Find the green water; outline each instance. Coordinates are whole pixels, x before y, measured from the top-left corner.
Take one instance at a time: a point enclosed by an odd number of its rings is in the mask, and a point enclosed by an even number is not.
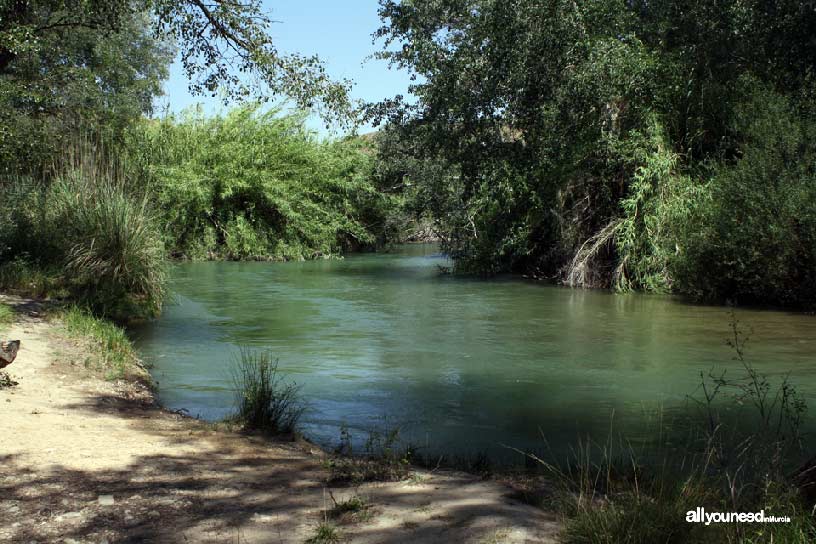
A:
[[[354,255],[343,260],[296,263],[193,263],[176,266],[172,286],[177,298],[160,319],[135,331],[138,348],[153,366],[163,404],[207,418],[221,418],[233,408],[229,363],[240,345],[268,348],[279,358],[281,370],[300,385],[309,407],[305,420],[305,433],[325,445],[337,444],[341,425],[347,425],[355,438],[364,439],[369,428],[398,425],[406,439],[436,451],[501,453],[503,444],[560,455],[581,436],[604,440],[610,430],[637,442],[654,431],[655,414],[671,414],[690,409],[686,397],[698,385],[700,370],[737,368],[725,340],[729,334],[729,310],[721,307],[688,305],[664,296],[620,295],[599,291],[574,290],[516,279],[470,280],[439,274],[439,266],[447,264],[431,245],[407,246],[394,253]],[[787,373],[816,408],[816,317],[784,312],[741,310],[736,313],[746,331],[754,329],[746,349],[755,367],[776,377]]]

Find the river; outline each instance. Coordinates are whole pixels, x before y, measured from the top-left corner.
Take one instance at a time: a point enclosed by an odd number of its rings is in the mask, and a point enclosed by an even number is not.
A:
[[[410,245],[388,253],[350,255],[344,259],[286,263],[230,262],[183,263],[174,267],[172,285],[174,300],[166,306],[162,317],[135,330],[133,338],[159,384],[159,397],[166,406],[208,419],[223,418],[233,407],[230,367],[240,345],[272,350],[286,376],[300,385],[308,407],[304,420],[304,433],[324,446],[338,444],[341,426],[347,426],[356,440],[364,440],[371,428],[400,427],[403,438],[431,452],[503,454],[508,446],[561,456],[579,439],[605,440],[611,432],[632,441],[648,440],[656,419],[691,409],[687,397],[700,383],[700,372],[727,370],[736,375],[739,364],[728,346],[730,311],[725,307],[689,305],[672,297],[570,289],[511,277],[479,281],[439,273],[448,262],[432,245]],[[816,317],[788,312],[740,309],[735,314],[749,337],[745,355],[757,369],[777,379],[790,371],[791,379],[808,400],[816,400]]]

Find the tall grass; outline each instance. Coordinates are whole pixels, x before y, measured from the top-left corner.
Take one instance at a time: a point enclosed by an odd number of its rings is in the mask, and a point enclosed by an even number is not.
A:
[[[233,365],[233,378],[236,395],[237,412],[232,418],[247,430],[264,432],[270,434],[289,434],[296,431],[298,422],[304,410],[297,385],[288,381],[278,372],[278,363],[269,352],[242,348]]]
[[[91,159],[78,160],[48,183],[26,179],[17,179],[0,183],[0,199],[11,204],[10,209],[0,211],[0,286],[35,296],[57,295],[68,296],[100,315],[122,320],[145,317],[158,313],[165,295],[165,259],[162,235],[147,198],[132,191],[117,169],[101,167]]]
[[[804,543],[816,540],[816,525],[809,505],[800,491],[802,471],[795,468],[803,457],[801,424],[806,407],[786,378],[775,384],[748,364],[744,354],[745,339],[733,321],[733,336],[730,343],[743,370],[739,376],[711,373],[701,376],[700,389],[690,399],[691,405],[699,408],[695,423],[680,436],[660,428],[661,440],[648,451],[638,451],[626,440],[580,444],[570,462],[556,466],[528,453],[548,471],[556,488],[550,500],[564,516],[564,529],[561,536],[564,543],[604,543],[783,542]],[[687,522],[686,513],[702,506],[709,512],[764,512],[769,516],[790,516],[790,523],[724,523],[707,525]]]
[[[78,296],[101,314],[122,317],[144,316],[158,313],[165,295],[166,273],[162,237],[146,198],[128,194],[122,183],[108,179],[90,179],[79,171],[58,180],[49,190],[49,202],[70,237],[63,246],[66,272]]]

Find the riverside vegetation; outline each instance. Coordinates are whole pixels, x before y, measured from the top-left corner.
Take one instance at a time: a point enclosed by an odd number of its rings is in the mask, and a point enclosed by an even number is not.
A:
[[[201,2],[155,0],[138,7],[131,2],[34,0],[0,5],[0,289],[56,298],[87,310],[66,309],[66,329],[96,339],[111,377],[125,376],[133,351],[122,329],[103,320],[125,322],[158,316],[167,295],[167,267],[171,259],[305,259],[340,256],[344,251],[374,249],[400,239],[410,222],[431,222],[459,273],[519,272],[576,286],[677,293],[698,300],[816,309],[816,43],[816,13],[808,2],[671,2],[483,0],[380,1],[382,57],[417,77],[411,89],[418,101],[395,99],[355,109],[346,83],[330,80],[318,58],[280,54],[270,39],[259,1],[220,3],[217,11],[203,10]],[[791,482],[788,459],[804,409],[787,381],[777,390],[745,362],[746,382],[707,377],[703,391],[708,427],[677,478],[673,467],[626,458],[623,469],[607,445],[598,464],[590,453],[572,468],[554,470],[564,489],[560,503],[570,515],[564,538],[571,542],[705,541],[806,541],[815,537],[809,506]],[[291,431],[297,420],[296,390],[279,382],[271,356],[243,354],[239,418],[252,428]],[[175,53],[180,54],[193,91],[249,100],[219,116],[195,112],[156,119],[151,107]],[[724,510],[778,510],[793,517],[790,525],[704,528],[683,522],[683,511],[694,501]],[[320,139],[304,127],[304,114],[286,114],[262,104],[270,96],[289,96],[300,109],[320,111],[328,121],[351,125],[362,116],[383,126],[375,136]],[[728,422],[711,408],[730,390],[739,403],[756,407],[762,428],[744,436],[725,436]],[[387,447],[387,462],[398,465],[405,459]],[[744,362],[739,334],[734,349]]]

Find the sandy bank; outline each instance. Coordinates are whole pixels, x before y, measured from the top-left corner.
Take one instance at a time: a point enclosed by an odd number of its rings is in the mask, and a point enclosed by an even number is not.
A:
[[[6,369],[20,385],[0,391],[0,542],[303,542],[310,538],[332,504],[329,492],[339,501],[357,494],[371,504],[365,517],[337,524],[346,543],[445,542],[553,542],[557,527],[553,516],[509,498],[509,488],[460,473],[419,471],[409,482],[373,483],[351,488],[327,488],[324,453],[307,444],[276,443],[228,432],[159,408],[149,390],[132,382],[108,382],[84,367],[83,345],[63,336],[58,322],[41,319],[30,302],[6,297],[19,310],[17,321],[1,335],[23,341],[17,361]]]

